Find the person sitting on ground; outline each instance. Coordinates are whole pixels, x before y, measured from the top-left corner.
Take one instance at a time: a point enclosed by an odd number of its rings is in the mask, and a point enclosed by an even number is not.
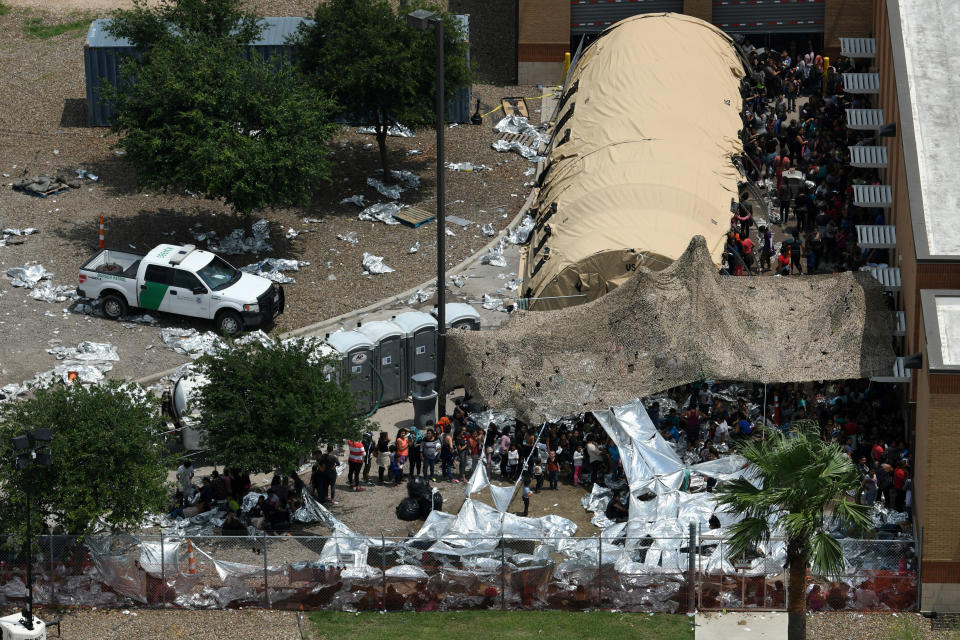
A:
[[[183,509],[184,501],[183,493],[177,490],[168,506],[168,513],[171,518],[178,519],[185,518]]]
[[[226,484],[224,480],[215,468],[211,473],[210,478],[212,497],[215,502],[220,502],[225,501],[228,495]]]
[[[275,534],[288,533],[291,525],[290,512],[286,502],[281,502],[277,508],[270,511],[267,517],[268,522],[265,530]]]
[[[247,534],[247,527],[238,519],[236,511],[229,511],[221,527],[221,535],[226,536],[241,536]]]
[[[629,516],[628,507],[624,504],[625,498],[624,492],[617,492],[610,500],[605,510],[605,516],[615,522],[626,522]]]

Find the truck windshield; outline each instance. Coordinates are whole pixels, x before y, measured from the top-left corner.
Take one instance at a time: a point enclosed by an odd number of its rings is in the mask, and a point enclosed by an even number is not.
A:
[[[234,268],[221,258],[215,256],[206,266],[200,269],[197,273],[206,284],[214,291],[225,289],[241,277],[241,272]]]

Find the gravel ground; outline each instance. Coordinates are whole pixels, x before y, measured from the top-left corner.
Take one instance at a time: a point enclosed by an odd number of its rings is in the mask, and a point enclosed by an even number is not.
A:
[[[242,224],[218,203],[193,198],[185,194],[161,194],[136,191],[134,170],[109,148],[116,140],[106,129],[86,127],[82,30],[45,40],[29,40],[23,35],[22,24],[31,16],[55,23],[81,0],[56,4],[53,14],[16,6],[0,20],[0,78],[6,89],[0,92],[0,175],[0,227],[39,228],[23,245],[0,247],[2,271],[35,259],[54,274],[52,284],[74,284],[78,267],[96,248],[98,214],[105,215],[107,246],[145,250],[160,242],[195,243],[191,230],[215,231],[222,237]],[[362,193],[369,203],[384,199],[365,183],[377,168],[377,150],[363,148],[374,140],[350,129],[333,141],[334,178],[307,209],[271,209],[261,214],[271,222],[271,252],[258,257],[294,258],[311,262],[288,287],[287,310],[278,322],[279,329],[292,329],[359,308],[430,279],[433,273],[436,226],[430,223],[418,229],[357,221],[358,207],[338,204],[342,198]],[[47,304],[29,298],[27,292],[0,281],[0,385],[24,380],[55,365],[54,357],[44,352],[55,339],[70,347],[82,340],[112,342],[121,353],[111,377],[141,376],[177,365],[186,358],[166,350],[159,341],[159,328],[168,327],[211,328],[209,324],[160,314],[161,327],[125,327],[105,320],[63,312],[68,303]],[[446,160],[489,165],[493,170],[476,173],[447,172],[448,213],[501,229],[519,208],[526,193],[524,171],[533,165],[514,154],[499,154],[491,149],[493,117],[478,127],[466,125],[446,130]],[[435,151],[433,131],[424,128],[412,139],[389,138],[392,168],[410,170],[421,177],[420,188],[404,193],[401,202],[430,210],[434,207]],[[100,180],[48,199],[29,197],[6,186],[23,175],[63,172],[71,175],[79,167],[96,173]],[[448,223],[457,236],[446,238],[449,266],[455,265],[486,243],[477,226],[464,228]],[[479,85],[473,91],[487,111],[504,95],[536,95],[534,87]],[[300,15],[312,4],[303,0],[259,0],[253,4],[266,15]],[[382,256],[395,273],[363,277],[360,259],[363,251]],[[226,256],[238,267],[254,262],[257,255]],[[336,238],[352,231],[359,237],[356,246]],[[289,228],[309,231],[289,241],[283,237]],[[538,120],[537,102],[531,102],[532,120]],[[406,251],[420,241],[420,252],[410,255]],[[323,219],[322,223],[304,223],[306,216]],[[406,155],[412,149],[422,150],[422,155]]]
[[[189,611],[185,610],[169,611],[142,609],[133,611],[107,610],[75,610],[63,614],[61,625],[62,637],[68,640],[172,640],[177,639],[208,640],[246,640],[255,638],[266,640],[298,640],[315,637],[305,616],[302,622],[303,636],[298,629],[297,613],[293,612],[252,609],[213,611]],[[53,614],[40,611],[38,616],[45,617]]]
[[[930,631],[930,621],[917,614],[912,613],[890,614],[883,613],[865,614],[851,612],[849,613],[808,613],[807,624],[807,638],[811,640],[956,640],[960,635],[959,631]]]

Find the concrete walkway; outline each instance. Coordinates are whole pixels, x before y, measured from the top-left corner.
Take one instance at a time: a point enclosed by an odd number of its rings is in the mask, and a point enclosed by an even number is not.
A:
[[[731,612],[727,613],[711,612],[698,612],[695,617],[695,640],[730,640],[734,639],[755,640],[787,640],[787,612]]]

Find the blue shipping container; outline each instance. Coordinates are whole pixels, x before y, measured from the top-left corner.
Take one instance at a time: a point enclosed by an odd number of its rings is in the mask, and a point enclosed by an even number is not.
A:
[[[119,69],[124,56],[136,56],[136,50],[127,40],[114,38],[106,30],[111,20],[99,19],[91,23],[84,48],[84,56],[88,121],[89,126],[108,126],[112,111],[110,107],[99,102],[99,87],[102,79],[106,79],[116,88],[119,78]],[[263,18],[264,28],[259,39],[250,46],[266,58],[276,55],[289,55],[291,48],[287,41],[289,37],[295,34],[300,24],[311,22],[304,18],[289,17]],[[463,123],[469,121],[471,114],[471,87],[463,87],[457,91],[454,98],[447,106],[447,117],[449,121]],[[458,16],[463,25],[466,38],[468,33],[468,15]]]

